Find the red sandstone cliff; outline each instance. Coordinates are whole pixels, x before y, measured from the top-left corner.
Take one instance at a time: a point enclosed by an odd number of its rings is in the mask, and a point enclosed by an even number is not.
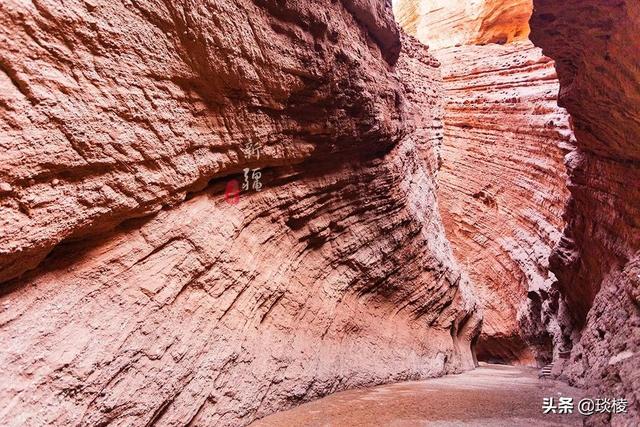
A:
[[[628,398],[630,413],[614,416],[611,420],[592,417],[589,422],[611,422],[616,425],[637,425],[640,409],[640,311],[638,266],[640,243],[640,162],[640,47],[636,33],[640,20],[640,4],[636,1],[569,1],[535,0],[530,24],[532,41],[556,62],[560,88],[557,102],[571,114],[576,139],[571,138],[566,116],[553,105],[556,90],[551,61],[542,57],[523,63],[517,59],[534,53],[529,44],[498,46],[459,46],[463,44],[505,43],[513,39],[522,22],[514,17],[504,29],[499,16],[523,16],[513,11],[514,6],[530,13],[531,2],[478,2],[426,0],[398,0],[395,7],[400,22],[424,42],[440,47],[457,47],[434,52],[443,61],[447,98],[439,195],[444,220],[456,257],[463,261],[480,292],[479,297],[485,309],[485,323],[478,348],[480,357],[495,357],[482,342],[503,353],[503,359],[522,359],[516,354],[532,348],[542,355],[553,342],[557,375],[590,389],[595,398]],[[559,162],[563,151],[569,149],[565,160],[568,177],[569,204],[562,208],[567,195]],[[528,134],[546,137],[525,139],[517,146],[511,145],[514,133],[516,140]],[[565,365],[558,355],[572,350],[570,359]],[[556,110],[557,117],[545,123],[544,114]],[[526,305],[517,304],[528,288]],[[517,337],[515,351],[506,338]],[[518,325],[512,320],[518,305]],[[502,39],[494,37],[499,32],[506,34]],[[495,30],[484,23],[497,23]],[[526,151],[526,159],[516,157]]]
[[[531,13],[531,0],[394,0],[394,11],[397,21],[405,30],[433,48],[438,49],[464,45],[496,43],[502,44],[517,41],[526,41],[529,34],[529,20]]]
[[[534,0],[534,14],[532,18],[532,40],[543,48],[544,52],[556,60],[561,87],[559,102],[572,114],[578,146],[568,158],[570,180],[571,204],[565,216],[568,224],[561,242],[552,258],[551,270],[557,275],[560,299],[566,302],[567,309],[557,315],[564,323],[566,340],[573,345],[572,356],[562,373],[573,382],[592,388],[593,394],[598,396],[625,397],[630,400],[630,416],[613,417],[614,425],[636,425],[640,417],[640,72],[640,43],[637,30],[640,23],[640,2],[633,0],[606,1],[584,0],[570,0],[561,3],[549,0]]]
[[[266,167],[297,163],[311,156],[320,157],[339,151],[387,150],[402,130],[400,83],[388,71],[389,65],[381,56],[393,57],[399,39],[389,10],[362,9],[356,20],[350,11],[364,1],[346,0],[322,13],[310,1],[285,7],[273,0],[190,3],[123,0],[119,2],[77,2],[63,5],[61,1],[7,2],[2,4],[1,39],[3,159],[0,172],[3,234],[0,238],[0,280],[7,280],[37,265],[57,243],[101,232],[128,218],[142,216],[179,203],[188,192],[200,190],[213,178],[237,173],[245,166]],[[261,159],[246,158],[241,149],[246,144],[260,145]]]
[[[415,35],[424,43],[441,47],[431,51],[441,61],[445,98],[444,135],[438,184],[439,205],[454,254],[470,275],[484,311],[484,323],[478,346],[478,355],[481,360],[533,365],[548,362],[552,356],[553,338],[560,333],[556,318],[545,314],[542,301],[553,289],[555,277],[549,274],[549,256],[560,239],[564,225],[562,217],[568,197],[563,156],[572,149],[573,134],[567,112],[557,106],[558,81],[553,61],[546,57],[526,39],[531,6],[529,1],[484,2],[423,0],[406,0],[395,3],[396,15],[400,23],[414,22]]]
[[[566,111],[557,106],[558,83],[553,62],[527,41],[504,45],[468,46],[454,47],[433,52],[441,60],[445,91],[445,124],[441,171],[438,175],[438,196],[446,231],[457,259],[467,270],[478,292],[484,311],[483,329],[478,344],[479,359],[536,366],[551,357],[552,344],[547,333],[540,331],[541,315],[535,304],[550,291],[555,278],[548,273],[549,255],[560,239],[563,226],[562,216],[568,197],[563,157],[572,147],[573,136]]]
[[[11,1],[0,5],[1,165],[0,306],[1,425],[241,425],[266,414],[330,392],[356,386],[439,375],[473,367],[470,345],[479,332],[480,318],[468,280],[454,262],[436,205],[435,170],[443,123],[438,64],[417,42],[399,36],[386,2],[369,0],[282,2],[270,0],[163,2],[134,0],[67,2],[50,0],[30,3]],[[261,168],[263,191],[243,191],[237,204],[229,204],[222,193],[229,179],[240,179],[244,168]],[[247,145],[258,147],[261,156],[247,154]]]
[[[558,84],[551,60],[526,41],[531,1],[445,2],[455,13],[445,14],[440,1],[399,0],[400,21],[427,44],[434,37],[434,56],[412,38],[401,36],[391,17],[389,1],[377,0],[306,1],[248,0],[163,2],[132,0],[9,2],[0,4],[0,339],[5,344],[0,353],[0,425],[237,425],[315,397],[350,387],[443,374],[471,368],[483,307],[485,318],[477,349],[484,358],[525,364],[573,346],[570,360],[555,370],[599,397],[627,397],[631,414],[613,417],[614,425],[634,425],[639,416],[640,334],[640,186],[640,97],[637,34],[640,12],[637,1],[535,1],[531,39],[559,64],[560,102],[573,116],[577,140],[573,140],[565,111],[555,105]],[[231,179],[242,181],[243,168],[261,169],[263,189],[243,192],[235,205],[225,200],[225,186]],[[568,189],[562,157],[567,151]]]

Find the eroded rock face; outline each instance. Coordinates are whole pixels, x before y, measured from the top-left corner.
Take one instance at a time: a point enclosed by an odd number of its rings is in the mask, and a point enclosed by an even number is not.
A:
[[[484,310],[483,330],[478,345],[478,357],[483,360],[532,365],[550,360],[552,343],[547,332],[538,330],[541,314],[530,307],[551,289],[555,277],[549,275],[548,260],[552,249],[560,240],[563,224],[562,216],[568,197],[563,157],[572,147],[573,136],[566,111],[557,106],[558,83],[553,62],[528,41],[503,45],[465,46],[433,51],[441,62],[446,99],[442,167],[438,175],[438,195],[445,228],[456,257],[467,270],[478,291]]]
[[[527,40],[529,32],[529,26],[528,22],[531,14],[531,0],[394,0],[394,13],[401,26],[408,32],[416,36],[419,40],[435,49],[452,47],[456,45],[498,43],[502,44],[520,40]]]
[[[219,2],[6,2],[2,4],[2,145],[8,147],[1,160],[2,201],[1,280],[0,310],[1,425],[243,425],[258,417],[345,388],[457,372],[474,366],[471,344],[479,334],[480,317],[468,279],[454,261],[436,204],[435,171],[443,123],[438,63],[416,42],[399,36],[383,1],[289,2],[239,0]],[[230,204],[223,194],[229,180],[241,180],[244,167],[261,168],[263,191],[246,191]],[[260,157],[245,148],[258,146]]]
[[[558,277],[560,296],[571,310],[560,316],[565,326],[564,332],[570,342],[576,343],[564,373],[571,381],[593,388],[595,395],[623,396],[630,400],[630,415],[614,417],[613,423],[635,425],[640,417],[640,329],[637,266],[640,241],[640,53],[637,29],[640,24],[640,4],[636,1],[569,1],[560,3],[549,0],[534,0],[535,12],[532,18],[532,40],[556,61],[561,85],[560,102],[573,116],[578,148],[571,153],[568,161],[572,201],[566,215],[568,226],[561,243],[553,255],[551,268]]]
[[[270,190],[244,197],[233,207],[211,189],[173,209],[124,225],[95,242],[70,245],[56,251],[45,267],[10,285],[16,289],[2,297],[1,334],[5,346],[2,352],[2,402],[12,402],[0,419],[3,425],[141,425],[153,421],[163,425],[243,425],[258,417],[345,388],[446,374],[474,366],[469,346],[479,328],[467,280],[454,270],[435,207],[431,176],[420,167],[415,148],[404,144],[385,160],[353,161],[348,165],[323,171],[309,164],[279,172],[268,181]]]
[[[388,7],[381,1],[346,0],[328,5],[321,1],[289,2],[287,6],[273,0],[202,1],[195,2],[117,1],[60,2],[51,0],[28,3],[20,1],[3,2],[0,16],[2,133],[1,192],[0,280],[7,280],[33,267],[59,242],[102,232],[128,218],[145,215],[181,201],[188,192],[200,190],[210,179],[234,173],[246,166],[273,166],[299,162],[313,154],[317,157],[343,150],[386,150],[401,131],[400,85],[388,72],[388,63],[398,56],[399,36]],[[246,157],[241,148],[252,143],[261,146],[261,161]]]
[[[549,256],[561,237],[564,224],[562,217],[569,196],[563,156],[572,149],[573,134],[567,112],[557,106],[558,81],[553,62],[527,40],[531,1],[505,2],[479,1],[441,2],[434,0],[396,2],[395,7],[397,19],[425,43],[437,47],[431,51],[441,61],[445,95],[444,138],[441,152],[438,194],[443,220],[456,257],[468,272],[476,288],[485,311],[483,331],[478,344],[478,357],[482,360],[532,365],[546,363],[552,358],[554,338],[561,334],[557,318],[546,314],[547,296],[557,293],[554,274],[549,274]]]

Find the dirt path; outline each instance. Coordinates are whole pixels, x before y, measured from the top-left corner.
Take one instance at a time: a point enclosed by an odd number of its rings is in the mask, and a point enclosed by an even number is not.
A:
[[[326,426],[331,427],[382,426],[397,427],[432,426],[582,426],[582,418],[577,412],[577,403],[582,394],[579,390],[560,382],[538,379],[536,369],[495,365],[485,365],[471,372],[423,381],[402,383],[337,393],[322,399],[302,405],[289,411],[278,413],[253,423],[252,427]],[[556,402],[559,396],[573,397],[576,408],[573,415],[543,414],[542,408],[543,398],[554,397]]]

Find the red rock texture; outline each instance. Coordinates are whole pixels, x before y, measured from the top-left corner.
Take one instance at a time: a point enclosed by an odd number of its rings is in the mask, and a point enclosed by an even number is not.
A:
[[[479,292],[484,311],[483,329],[478,344],[478,357],[482,360],[534,365],[550,355],[551,342],[532,333],[530,325],[536,323],[535,313],[531,313],[529,302],[537,294],[548,292],[554,280],[548,273],[548,260],[552,249],[559,241],[563,227],[562,215],[568,198],[563,157],[570,148],[573,137],[567,112],[557,106],[558,83],[553,63],[528,41],[504,45],[468,46],[438,50],[433,52],[443,64],[442,71],[446,96],[444,138],[442,153],[442,168],[438,175],[438,194],[445,227],[456,257],[465,267]]]
[[[186,194],[203,188],[210,179],[234,173],[246,166],[272,166],[299,162],[313,154],[319,157],[342,150],[358,150],[365,143],[368,150],[386,150],[403,127],[399,108],[401,85],[388,71],[389,64],[380,57],[397,58],[399,34],[383,1],[345,0],[327,7],[320,1],[291,2],[286,7],[273,0],[242,0],[221,2],[93,1],[64,2],[51,0],[28,3],[20,1],[3,2],[0,16],[2,133],[3,158],[0,168],[2,234],[0,238],[0,280],[7,280],[37,265],[57,243],[102,232],[126,219],[145,215],[180,202]],[[261,146],[260,162],[245,157],[240,149],[249,142]]]
[[[534,14],[532,18],[532,40],[557,62],[561,87],[560,102],[572,114],[578,146],[570,155],[568,163],[572,201],[566,215],[568,225],[561,243],[552,257],[551,268],[558,278],[559,298],[569,309],[557,315],[564,323],[564,333],[567,344],[576,343],[564,373],[571,381],[593,389],[595,394],[629,398],[631,415],[612,418],[613,425],[636,425],[640,420],[640,301],[638,297],[638,259],[640,248],[640,54],[637,29],[640,24],[640,3],[633,0],[608,1],[572,0],[561,3],[549,0],[534,0]]]
[[[2,135],[1,188],[0,278],[3,282],[0,297],[1,424],[10,426],[69,425],[244,425],[261,416],[331,392],[352,387],[460,372],[475,366],[471,346],[479,332],[480,318],[469,280],[454,261],[436,204],[435,172],[443,111],[437,62],[416,42],[398,34],[385,1],[343,1],[339,2],[258,0],[167,2],[144,1],[92,2],[5,2],[0,6]],[[243,167],[262,168],[263,191],[241,193],[236,205],[224,198],[229,179],[242,180]],[[261,157],[246,155],[242,148],[250,143],[259,145]]]
[[[573,141],[566,113],[554,104],[558,85],[552,62],[529,43],[454,47],[458,44],[510,43],[527,37],[530,1],[480,2],[447,2],[457,11],[450,20],[409,0],[395,4],[406,26],[421,39],[438,36],[438,60],[423,46],[397,29],[387,0],[229,0],[9,1],[0,4],[0,335],[1,425],[244,425],[264,415],[346,388],[460,372],[475,366],[474,346],[484,358],[530,364],[572,346],[571,358],[556,370],[597,397],[627,397],[630,414],[599,421],[637,425],[640,399],[640,222],[640,96],[637,39],[640,5],[632,0],[535,1],[532,38],[558,65],[561,103],[573,116],[578,141]],[[237,192],[244,168],[261,168],[263,190]],[[570,204],[561,158],[568,151]]]
[[[517,41],[526,41],[529,34],[529,26],[528,22],[531,15],[531,0],[394,0],[394,13],[399,24],[408,32],[416,36],[419,40],[435,49],[452,47],[458,45],[498,43],[502,44]]]
[[[5,346],[1,354],[3,388],[0,400],[8,403],[0,418],[2,425],[143,425],[150,422],[162,425],[241,425],[259,417],[332,392],[352,387],[440,375],[473,366],[469,346],[478,324],[466,279],[453,270],[436,213],[423,210],[435,197],[428,175],[405,145],[387,159],[356,162],[326,171],[307,165],[286,170],[268,182],[272,189],[253,196],[242,196],[238,205],[231,206],[212,188],[150,219],[131,221],[96,241],[70,245],[55,251],[46,266],[11,284],[14,289],[2,297],[1,334]]]
[[[396,1],[395,9],[399,22],[424,42],[437,47],[432,53],[441,61],[445,93],[444,138],[441,153],[441,169],[438,174],[438,195],[444,223],[456,257],[467,270],[477,289],[484,311],[483,331],[478,344],[478,357],[483,360],[533,365],[549,362],[554,344],[547,329],[559,329],[555,318],[543,318],[542,300],[552,289],[555,277],[549,274],[549,255],[560,239],[564,225],[562,216],[569,196],[563,156],[572,149],[573,134],[567,112],[557,106],[558,81],[553,62],[527,40],[514,41],[527,36],[531,2],[440,2],[436,0],[412,1]],[[498,41],[504,44],[484,44],[488,41]],[[496,34],[506,35],[498,40]]]

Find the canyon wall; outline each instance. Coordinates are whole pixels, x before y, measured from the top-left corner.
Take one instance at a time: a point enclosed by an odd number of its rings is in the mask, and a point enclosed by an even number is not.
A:
[[[441,154],[441,170],[438,175],[438,199],[447,234],[456,257],[468,272],[477,290],[485,313],[483,327],[477,349],[480,360],[531,365],[545,364],[552,359],[554,337],[561,335],[557,317],[547,315],[547,295],[556,293],[554,275],[549,273],[549,256],[561,237],[564,226],[562,215],[569,197],[563,156],[573,148],[573,134],[567,112],[557,105],[558,81],[553,62],[526,39],[531,6],[529,1],[440,2],[435,0],[397,2],[395,9],[399,22],[416,22],[414,33],[425,43],[439,48],[431,51],[441,61],[445,99],[444,136]],[[499,40],[491,38],[498,32],[518,34],[526,40],[509,37]]]
[[[571,356],[562,372],[570,381],[592,389],[594,396],[625,397],[630,401],[629,416],[613,417],[614,425],[637,425],[640,415],[640,279],[639,271],[640,243],[640,41],[637,31],[640,21],[640,2],[633,0],[608,1],[570,0],[561,3],[549,0],[535,0],[532,21],[532,40],[556,61],[561,86],[559,102],[572,114],[578,146],[568,157],[570,180],[571,203],[566,214],[568,225],[561,242],[552,258],[551,268],[558,278],[560,297],[570,309],[560,315],[569,344],[574,343]]]
[[[486,299],[486,291],[479,295],[486,307],[484,331],[494,333],[489,326],[502,313],[503,320],[494,323],[505,327],[513,317],[515,296],[529,289],[525,303],[518,311],[518,326],[522,339],[539,358],[553,343],[556,374],[588,389],[595,398],[627,398],[630,412],[609,419],[604,415],[589,418],[590,423],[637,424],[640,398],[640,312],[638,264],[640,241],[640,66],[637,30],[640,20],[640,4],[636,1],[569,1],[535,0],[531,26],[531,41],[557,63],[558,103],[572,115],[570,126],[562,110],[553,106],[557,84],[551,62],[525,41],[501,45],[471,46],[488,42],[509,43],[513,38],[487,39],[496,33],[485,27],[487,38],[477,36],[485,18],[480,12],[483,3],[500,15],[500,8],[509,9],[515,2],[477,2],[472,9],[469,2],[399,1],[395,5],[398,21],[425,43],[441,48],[433,53],[443,61],[447,99],[439,195],[444,221],[457,258],[468,263],[469,274],[480,290],[498,281],[488,294],[496,296],[502,307]],[[549,136],[527,140],[513,148],[510,131]],[[565,160],[570,198],[560,219],[566,197],[559,158],[568,150]],[[477,349],[480,357],[497,357],[482,351],[489,337],[483,332]],[[504,244],[515,234],[518,245]],[[506,199],[519,202],[504,209]],[[531,13],[531,1],[520,5]],[[544,121],[545,110],[556,117]],[[509,353],[508,341],[498,346]],[[516,159],[519,153],[527,152],[527,158]],[[518,19],[508,21],[519,29]],[[522,355],[510,359],[521,362]]]
[[[531,14],[531,0],[394,0],[394,13],[398,22],[408,33],[416,36],[419,40],[435,49],[472,44],[483,44],[494,43],[503,44],[515,41],[527,40],[529,33],[529,26],[528,22]]]
[[[481,318],[469,280],[454,261],[436,203],[435,173],[442,136],[442,94],[437,61],[418,42],[399,34],[386,1],[367,0],[284,2],[272,0],[198,1],[11,1],[0,4],[0,146],[0,281],[0,366],[0,424],[10,426],[71,425],[243,425],[262,416],[344,388],[440,375],[474,367],[472,346],[479,332]],[[245,167],[251,174],[250,188],[226,198],[224,189],[243,183]]]
[[[484,310],[483,330],[478,343],[478,357],[482,360],[533,365],[551,360],[551,338],[540,325],[546,322],[550,328],[553,319],[542,318],[541,310],[532,310],[543,295],[550,293],[555,278],[548,273],[549,255],[560,239],[563,226],[562,216],[568,197],[563,157],[572,147],[573,136],[566,111],[557,106],[558,83],[553,62],[527,41],[504,45],[464,46],[433,51],[441,62],[445,92],[445,121],[441,171],[438,175],[438,197],[446,231],[457,259],[467,270],[478,291]]]
[[[244,167],[265,167],[300,162],[314,152],[316,157],[338,151],[367,149],[386,150],[405,126],[398,107],[401,85],[388,71],[389,62],[398,56],[399,37],[388,7],[366,8],[364,0],[345,0],[326,14],[313,10],[313,2],[285,7],[273,0],[213,2],[165,2],[124,0],[113,4],[106,2],[12,1],[2,3],[0,76],[2,87],[2,145],[4,149],[0,175],[2,234],[0,238],[0,280],[8,280],[37,265],[55,245],[65,240],[82,238],[110,228],[128,218],[145,215],[180,202],[188,192],[201,190],[211,178],[237,173]],[[243,147],[260,145],[261,161],[246,155]],[[380,82],[362,93],[363,84],[370,81]],[[363,28],[353,34],[346,30],[353,25]]]

